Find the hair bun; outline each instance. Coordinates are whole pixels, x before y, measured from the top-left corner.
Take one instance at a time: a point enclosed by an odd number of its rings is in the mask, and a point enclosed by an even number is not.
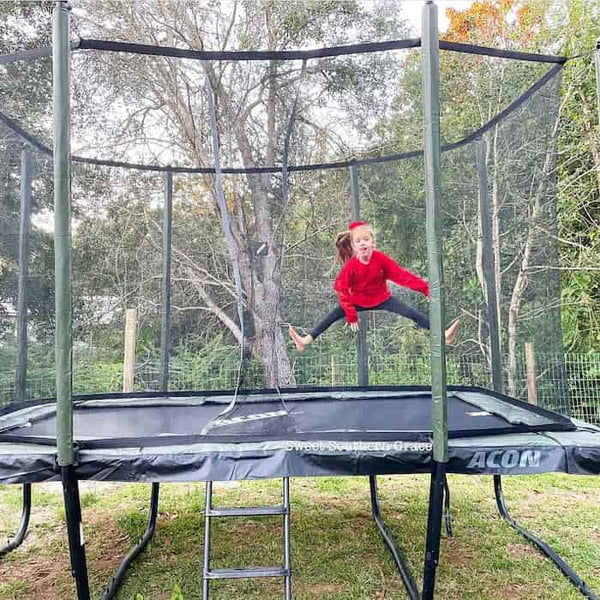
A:
[[[349,230],[352,230],[359,227],[364,226],[369,224],[363,221],[355,221],[349,224]]]

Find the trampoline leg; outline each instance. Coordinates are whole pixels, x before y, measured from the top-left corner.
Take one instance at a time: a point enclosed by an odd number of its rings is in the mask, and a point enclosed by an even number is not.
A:
[[[376,475],[369,475],[371,505],[374,520],[393,558],[411,600],[420,600],[420,595],[417,585],[409,570],[404,557],[401,551],[397,546],[392,536],[382,518],[378,498]]]
[[[441,536],[444,493],[444,489],[446,477],[446,463],[433,461],[431,478],[426,547],[423,586],[423,600],[432,600],[434,596],[436,572],[439,560],[439,553]]]
[[[452,520],[450,502],[450,491],[446,475],[444,478],[444,494],[445,492],[444,501],[444,515],[446,531],[448,537],[453,537],[452,524]]]
[[[78,600],[90,600],[90,595],[85,550],[78,483],[72,466],[61,467],[61,476],[65,506],[67,527],[72,574],[75,580]]]
[[[544,541],[522,528],[510,515],[506,506],[503,494],[501,476],[499,475],[494,475],[494,488],[497,506],[500,514],[512,527],[522,535],[537,549],[551,560],[556,566],[569,580],[583,596],[592,600],[600,600],[599,596],[593,592],[575,571]]]
[[[13,539],[4,546],[0,547],[0,558],[20,546],[26,537],[31,513],[31,483],[25,483],[23,486],[23,495],[21,521],[19,528]]]
[[[159,496],[160,483],[152,483],[149,516],[146,530],[142,537],[124,558],[111,581],[110,585],[105,591],[103,595],[103,600],[112,600],[122,584],[126,574],[127,570],[140,553],[144,550],[154,533],[158,514]]]

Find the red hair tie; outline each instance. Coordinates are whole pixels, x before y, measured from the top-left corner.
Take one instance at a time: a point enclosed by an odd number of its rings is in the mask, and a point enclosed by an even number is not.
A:
[[[368,223],[361,221],[355,221],[349,224],[349,230],[352,230],[359,227],[368,225]]]

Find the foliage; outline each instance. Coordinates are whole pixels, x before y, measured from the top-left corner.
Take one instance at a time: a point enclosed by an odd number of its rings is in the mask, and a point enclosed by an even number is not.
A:
[[[600,343],[600,273],[597,266],[600,252],[600,155],[598,113],[598,99],[596,94],[594,58],[590,52],[600,34],[600,10],[597,4],[578,0],[571,0],[555,12],[549,34],[554,41],[560,44],[562,52],[568,56],[583,55],[566,63],[562,91],[563,101],[562,120],[559,138],[558,193],[561,215],[560,235],[563,296],[562,314],[565,343],[567,348],[577,351],[586,351],[597,349]]]

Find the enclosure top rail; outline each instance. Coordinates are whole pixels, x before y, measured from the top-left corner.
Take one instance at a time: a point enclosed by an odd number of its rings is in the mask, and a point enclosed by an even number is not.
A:
[[[219,51],[197,50],[163,46],[81,38],[70,43],[71,51],[80,50],[95,50],[208,61],[245,61],[288,60],[304,60],[407,49],[421,47],[421,38],[355,44],[306,50],[290,50],[268,51],[261,50],[239,51]],[[569,59],[563,56],[524,52],[440,40],[439,45],[440,50],[446,50],[455,52],[489,56],[499,58],[534,62],[563,64]],[[22,60],[31,60],[51,56],[51,47],[28,50],[17,53],[0,56],[0,65],[5,65]]]

